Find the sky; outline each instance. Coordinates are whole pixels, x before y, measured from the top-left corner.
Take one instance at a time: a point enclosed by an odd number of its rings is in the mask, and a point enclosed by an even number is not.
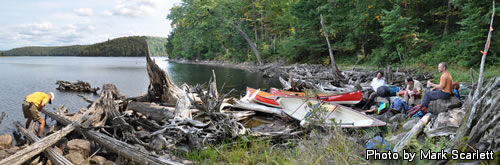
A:
[[[48,46],[81,45],[90,44],[101,42],[120,37],[142,35],[163,37],[167,37],[171,30],[170,22],[166,18],[169,12],[170,8],[181,3],[181,0],[70,0],[22,0],[18,1],[12,0],[5,0],[0,7],[0,50],[7,50],[18,47],[31,46]]]

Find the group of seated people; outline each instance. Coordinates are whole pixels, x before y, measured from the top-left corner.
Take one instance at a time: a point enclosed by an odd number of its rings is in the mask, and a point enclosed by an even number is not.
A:
[[[417,80],[415,80],[411,77],[406,77],[405,82],[405,88],[397,92],[385,83],[382,71],[378,71],[376,77],[372,80],[370,89],[364,93],[365,105],[361,108],[365,110],[369,109],[371,105],[374,101],[376,96],[385,98],[389,104],[391,103],[390,96],[398,96],[403,97],[406,104],[413,107],[416,99],[422,98],[420,107],[425,112],[430,101],[440,99],[448,99],[452,96],[457,94],[453,93],[459,91],[453,89],[458,89],[458,83],[454,83],[451,74],[447,71],[447,67],[446,63],[442,62],[438,64],[438,70],[442,73],[439,84],[435,84],[427,80],[427,87],[432,89],[423,94],[424,90],[422,83]]]

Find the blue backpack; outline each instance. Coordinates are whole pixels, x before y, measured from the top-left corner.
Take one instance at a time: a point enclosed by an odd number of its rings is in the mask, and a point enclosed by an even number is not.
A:
[[[391,105],[390,108],[395,110],[398,111],[403,112],[403,113],[409,110],[410,108],[406,102],[403,102],[405,101],[399,98],[396,98]]]
[[[385,150],[389,151],[393,150],[392,149],[389,143],[382,137],[378,135],[374,137],[369,140],[365,146],[366,149],[377,149],[376,146],[380,144],[383,146],[384,146]]]

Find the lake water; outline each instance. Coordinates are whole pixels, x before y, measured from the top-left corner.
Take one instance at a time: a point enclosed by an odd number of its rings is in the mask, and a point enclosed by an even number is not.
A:
[[[52,104],[48,104],[45,108],[51,110],[64,104],[71,111],[76,111],[89,105],[73,92],[60,92],[56,90],[57,85],[55,84],[57,80],[62,80],[74,82],[78,80],[88,81],[92,86],[102,87],[105,83],[114,83],[122,93],[128,96],[138,96],[146,93],[149,82],[147,74],[145,57],[0,57],[0,112],[6,112],[7,114],[0,125],[0,135],[6,132],[11,133],[15,128],[12,123],[17,120],[23,123],[27,120],[23,118],[21,107],[25,96],[33,92],[38,91],[46,92],[51,91],[55,93],[55,99]],[[266,79],[262,77],[261,73],[255,72],[249,72],[244,70],[214,66],[172,63],[157,58],[158,65],[166,70],[177,85],[185,83],[192,85],[206,83],[210,78],[213,69],[215,71],[219,88],[225,83],[225,89],[233,88],[237,90],[235,95],[243,95],[246,86],[261,88],[280,87],[278,79]],[[88,94],[83,94],[92,99],[96,99],[98,95]],[[51,124],[55,122],[49,119],[46,123]]]

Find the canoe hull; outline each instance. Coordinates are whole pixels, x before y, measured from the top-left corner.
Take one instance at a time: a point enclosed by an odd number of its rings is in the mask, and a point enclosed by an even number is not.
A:
[[[323,120],[323,125],[332,125],[334,122],[341,127],[346,128],[371,127],[381,126],[385,126],[386,123],[370,116],[365,115],[358,112],[352,109],[338,104],[323,102],[316,100],[307,100],[299,98],[285,97],[281,97],[276,100],[282,107],[284,112],[289,115],[293,118],[299,120],[319,121]],[[315,115],[311,114],[314,113],[310,105],[318,105],[326,111],[317,111]]]
[[[246,91],[246,95],[252,99],[252,101],[269,106],[274,107],[280,108],[280,106],[276,101],[274,98],[276,97],[275,95],[265,92],[256,90],[256,89],[251,88],[247,87]]]
[[[358,104],[362,99],[362,92],[360,91],[354,91],[356,92],[345,93],[325,94],[318,94],[318,96],[312,97],[310,98],[317,99],[322,100],[322,101],[335,103],[340,104],[352,104],[350,105]],[[285,91],[273,88],[271,88],[270,93],[275,95],[291,97],[296,98],[304,98],[305,94],[302,92],[295,92]]]

